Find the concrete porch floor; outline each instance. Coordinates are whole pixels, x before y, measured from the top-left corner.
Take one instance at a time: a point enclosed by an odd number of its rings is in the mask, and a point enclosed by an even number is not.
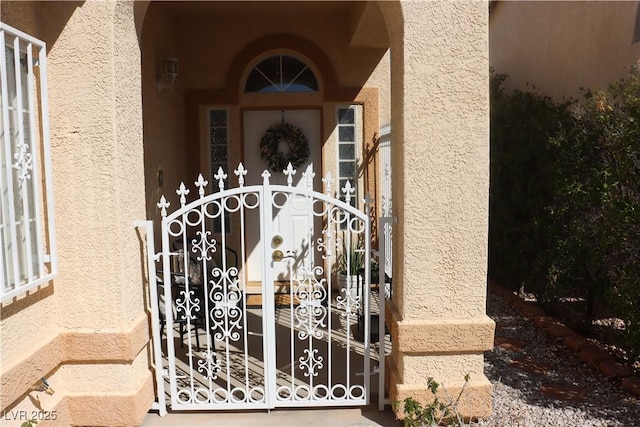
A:
[[[340,427],[376,427],[380,426],[387,427],[395,427],[403,425],[400,420],[396,420],[395,415],[388,405],[383,413],[378,410],[377,405],[357,408],[326,408],[304,409],[279,409],[268,412],[264,411],[240,412],[192,412],[170,413],[163,417],[154,412],[150,412],[145,418],[142,427],[168,426],[218,426],[222,427],[231,426],[236,427],[279,426],[302,426],[319,427],[323,426]]]

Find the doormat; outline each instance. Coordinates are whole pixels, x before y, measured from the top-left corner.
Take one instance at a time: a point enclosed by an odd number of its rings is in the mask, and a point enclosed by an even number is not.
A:
[[[291,306],[291,295],[287,293],[288,294],[274,294],[275,303],[276,307],[287,307]],[[262,307],[262,295],[258,294],[251,294],[247,296],[247,307]],[[293,296],[293,305],[295,306],[299,304],[299,300]]]

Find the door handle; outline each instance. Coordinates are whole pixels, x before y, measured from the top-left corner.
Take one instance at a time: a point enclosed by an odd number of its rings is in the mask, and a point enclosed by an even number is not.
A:
[[[284,257],[284,255],[282,251],[280,250],[276,250],[272,252],[272,260],[275,262],[281,262]]]

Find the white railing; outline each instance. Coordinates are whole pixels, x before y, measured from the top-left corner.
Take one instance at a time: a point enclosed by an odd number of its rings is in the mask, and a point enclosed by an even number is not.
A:
[[[1,22],[0,25],[0,45],[3,50],[0,56],[0,141],[0,301],[4,302],[51,280],[57,273],[57,258],[54,232],[53,199],[51,172],[47,91],[46,48],[45,43]]]
[[[379,150],[381,169],[381,218],[392,218],[392,192],[391,169],[391,125],[388,123],[381,127],[379,142]],[[386,225],[381,236],[384,240],[384,246],[387,250],[388,256],[384,258],[384,271],[390,277],[392,277],[391,234],[390,225]]]
[[[395,220],[392,213],[391,154],[391,124],[387,122],[381,126],[379,140],[380,179],[381,197],[381,208],[378,220],[378,229],[379,249],[377,253],[379,264],[379,307],[378,328],[380,340],[378,353],[379,357],[378,371],[379,375],[379,396],[378,407],[380,411],[384,410],[385,406],[391,404],[389,398],[385,397],[385,367],[386,348],[384,334],[386,324],[385,315],[386,300],[391,298],[391,281],[387,282],[387,278],[392,279],[392,225]]]

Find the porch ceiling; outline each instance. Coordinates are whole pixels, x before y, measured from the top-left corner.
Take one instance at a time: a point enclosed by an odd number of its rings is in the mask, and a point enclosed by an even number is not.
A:
[[[169,9],[174,14],[180,16],[200,16],[208,14],[223,15],[241,15],[249,12],[253,14],[290,14],[313,13],[350,13],[356,2],[342,1],[160,1],[158,4]]]
[[[350,33],[351,44],[355,47],[384,48],[388,46],[388,39],[385,24],[376,1],[326,1],[321,1],[154,1],[155,6],[166,10],[172,16],[181,18],[202,17],[207,15],[236,17],[249,14],[266,16],[270,15],[295,16],[329,15],[348,16],[351,24]]]

